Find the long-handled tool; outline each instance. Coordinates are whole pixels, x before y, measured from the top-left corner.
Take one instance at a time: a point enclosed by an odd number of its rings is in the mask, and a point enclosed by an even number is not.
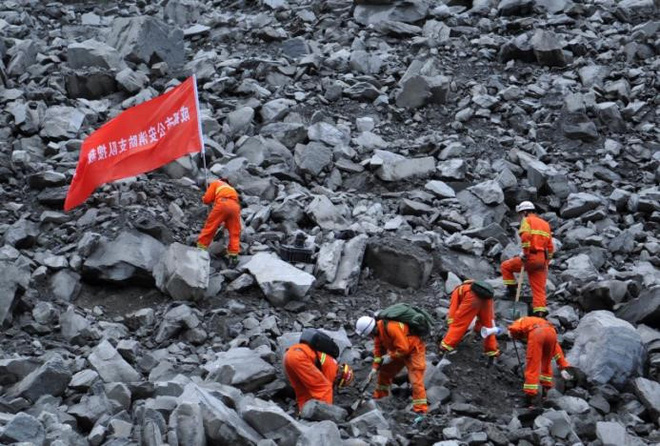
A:
[[[354,403],[350,407],[352,415],[362,404],[366,398],[368,394],[367,393],[367,389],[376,375],[378,374],[378,369],[372,369],[369,374],[367,378],[363,384],[359,389],[360,395],[359,399]]]
[[[521,376],[522,370],[522,364],[517,347],[517,344],[514,338],[512,336],[512,340],[518,363],[518,370],[517,375],[520,376]]]
[[[520,316],[520,312],[518,310],[518,305],[521,293],[525,270],[524,264],[523,264],[520,271],[518,279],[517,287],[514,304],[512,309],[512,313],[511,315],[513,320],[517,320]]]

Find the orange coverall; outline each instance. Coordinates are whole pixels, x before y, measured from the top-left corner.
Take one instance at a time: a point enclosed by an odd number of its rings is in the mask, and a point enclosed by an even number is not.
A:
[[[313,350],[308,344],[300,343],[290,347],[285,354],[283,359],[285,373],[295,392],[299,411],[303,408],[304,404],[311,399],[319,400],[329,404],[333,404],[333,385],[337,374],[338,366],[337,361],[329,355]]]
[[[395,321],[379,320],[377,324],[374,348],[374,368],[379,368],[377,387],[373,394],[374,399],[382,398],[388,395],[394,378],[404,366],[408,369],[409,380],[412,387],[413,411],[426,414],[428,407],[424,382],[424,376],[426,365],[425,354],[426,350],[425,343],[417,336],[410,334],[408,325]],[[379,367],[383,354],[388,354],[392,360],[391,362]]]
[[[540,381],[542,388],[549,389],[553,387],[553,376],[551,364],[553,358],[561,370],[570,367],[557,340],[557,334],[553,324],[540,317],[521,317],[507,328],[513,338],[527,340],[525,379],[523,390],[526,394],[533,396],[537,395]]]
[[[550,226],[546,221],[534,214],[530,214],[522,219],[519,231],[524,255],[527,259],[524,265],[529,278],[530,285],[532,292],[532,313],[547,312],[546,285],[548,270],[548,263],[554,253],[554,248]],[[513,286],[517,284],[513,273],[519,273],[523,265],[522,258],[517,256],[501,263],[501,269],[504,285]]]
[[[238,255],[240,248],[240,238],[241,228],[240,215],[241,211],[238,194],[235,189],[225,182],[217,180],[210,184],[202,200],[204,204],[209,204],[213,203],[213,208],[209,214],[205,224],[198,238],[198,247],[206,249],[211,243],[220,225],[224,224],[229,233],[229,240],[227,251],[228,255]]]
[[[459,344],[475,316],[478,318],[474,328],[475,332],[479,333],[482,327],[492,328],[495,317],[494,310],[493,300],[479,298],[475,293],[471,291],[472,281],[467,281],[454,289],[451,296],[449,311],[447,317],[447,322],[449,329],[441,343],[441,347],[449,351],[453,351]],[[487,356],[498,356],[500,353],[495,335],[491,335],[484,339],[484,351]]]

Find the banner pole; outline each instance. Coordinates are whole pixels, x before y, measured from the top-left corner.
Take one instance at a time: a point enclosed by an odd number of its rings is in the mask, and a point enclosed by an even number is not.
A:
[[[197,118],[199,130],[199,135],[201,147],[201,153],[203,161],[203,165],[205,180],[205,189],[208,188],[208,172],[205,151],[204,139],[202,130],[201,119],[201,109],[199,103],[199,97],[198,92],[196,75],[193,73],[194,92],[197,111]]]

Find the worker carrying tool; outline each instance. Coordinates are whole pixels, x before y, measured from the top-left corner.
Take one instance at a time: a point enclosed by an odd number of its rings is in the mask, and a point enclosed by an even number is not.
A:
[[[529,201],[523,201],[515,209],[521,219],[519,233],[522,245],[522,254],[501,263],[501,271],[504,284],[508,287],[509,296],[513,299],[516,294],[516,281],[513,273],[520,273],[522,268],[527,272],[532,293],[532,312],[535,316],[543,317],[547,314],[546,285],[549,263],[554,253],[553,239],[549,223],[538,216],[534,213],[535,205]]]
[[[354,379],[353,369],[347,364],[338,364],[336,359],[339,353],[338,347],[329,336],[315,329],[305,329],[301,335],[300,342],[290,347],[286,352],[283,359],[285,373],[295,392],[299,412],[309,400],[313,399],[332,404],[334,387],[343,388],[351,385]]]
[[[197,247],[201,249],[207,249],[213,240],[219,227],[223,224],[229,234],[229,240],[227,248],[227,256],[231,266],[236,266],[238,263],[238,256],[240,249],[240,245],[241,223],[240,219],[241,209],[239,201],[239,196],[236,190],[228,183],[227,179],[224,178],[211,182],[202,199],[204,204],[213,204],[213,207],[209,214],[205,224],[198,238]]]
[[[412,333],[408,324],[399,321],[363,316],[356,321],[356,333],[362,337],[372,335],[374,339],[374,358],[371,373],[378,373],[377,385],[373,395],[373,399],[380,399],[388,396],[393,379],[405,365],[407,369],[409,380],[412,387],[412,410],[417,413],[424,414],[428,411],[428,406],[424,384],[424,375],[426,367],[426,346],[420,337]]]
[[[441,352],[451,352],[456,349],[474,318],[477,318],[474,328],[475,332],[480,333],[482,328],[495,328],[495,319],[493,299],[494,291],[491,285],[483,281],[467,280],[455,288],[451,294],[450,307],[447,316],[448,331],[438,346]],[[484,337],[484,352],[489,358],[489,364],[500,354],[495,333]]]
[[[542,389],[546,391],[553,387],[553,376],[551,360],[555,360],[561,372],[562,379],[571,380],[572,376],[566,369],[570,367],[557,340],[557,335],[554,325],[542,318],[530,316],[518,319],[508,327],[509,336],[514,339],[522,340],[527,342],[525,377],[523,388],[528,404],[532,404],[539,393],[539,382]]]

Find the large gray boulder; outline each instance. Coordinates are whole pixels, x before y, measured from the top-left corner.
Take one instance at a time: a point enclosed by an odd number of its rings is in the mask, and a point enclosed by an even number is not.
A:
[[[190,402],[179,402],[174,410],[173,410],[169,420],[170,426],[176,433],[180,446],[207,446],[204,428],[204,422],[200,405]]]
[[[114,241],[103,240],[85,261],[82,270],[83,278],[91,282],[104,281],[120,284],[134,284],[150,286],[154,284],[153,269],[163,256],[165,252],[165,248],[163,244],[154,238],[144,233],[133,231],[122,232]]]
[[[112,345],[106,340],[102,340],[88,357],[88,361],[104,382],[110,383],[113,382],[121,382],[126,383],[141,381],[141,376],[131,365],[127,363]]]
[[[333,282],[327,285],[326,288],[347,295],[354,291],[357,287],[361,270],[363,259],[367,244],[368,236],[361,234],[346,242],[343,247],[342,256]]]
[[[74,42],[67,47],[67,63],[71,68],[76,69],[91,67],[96,67],[104,69],[120,69],[124,64],[122,58],[115,48],[104,43],[93,39],[89,39],[80,43]]]
[[[371,269],[375,276],[395,285],[403,287],[411,287],[417,289],[425,285],[433,268],[433,259],[430,253],[409,241],[393,237],[384,237],[386,238],[372,239],[368,243],[364,259],[365,265]]]
[[[177,399],[178,404],[188,403],[201,407],[204,428],[208,444],[247,446],[255,446],[263,437],[248,424],[232,409],[225,404],[222,399],[211,393],[211,388],[207,389],[197,384],[190,383],[186,385],[183,392]]]
[[[210,259],[208,251],[186,246],[179,243],[173,243],[167,249],[165,254],[155,266],[153,271],[156,287],[176,300],[197,300],[203,298],[209,284],[210,266]]]
[[[307,429],[299,440],[298,446],[334,446],[342,444],[341,434],[336,424],[331,421],[327,420],[314,424],[313,428]]]
[[[46,434],[45,429],[39,420],[31,415],[21,412],[12,417],[10,421],[4,427],[0,439],[3,444],[26,444],[38,446],[45,446]]]
[[[43,138],[57,140],[76,138],[85,120],[85,114],[76,108],[64,106],[53,106],[48,108],[42,122],[43,122],[40,134]]]
[[[176,68],[181,67],[185,62],[185,49],[183,32],[177,28],[172,28],[153,16],[140,16],[136,17],[119,17],[114,20],[106,42],[116,49],[122,57],[131,62],[152,64],[158,62],[166,62],[169,67]]]
[[[273,254],[261,252],[255,255],[244,267],[253,275],[268,301],[275,306],[283,306],[291,300],[301,299],[304,297],[315,282],[315,277],[307,272],[303,271],[280,259]]]
[[[376,176],[380,179],[387,182],[391,182],[420,177],[426,177],[431,175],[435,170],[435,160],[433,157],[411,158],[410,159],[395,153],[382,150],[375,150],[371,160],[371,165],[377,167]]]
[[[316,195],[306,208],[306,212],[315,223],[324,230],[340,230],[347,227],[347,223],[339,207],[335,206],[327,196],[323,195]]]
[[[660,287],[651,288],[643,290],[637,298],[628,302],[618,309],[616,313],[618,317],[634,324],[638,324],[642,323],[654,327],[660,327]]]
[[[35,402],[44,395],[60,396],[64,393],[71,378],[72,374],[68,367],[60,357],[56,356],[49,360],[41,366],[33,371],[9,390],[8,394],[14,397],[22,397],[30,401]]]
[[[272,381],[276,376],[276,371],[274,367],[262,359],[258,353],[245,347],[233,348],[225,352],[218,353],[215,360],[204,365],[203,368],[209,372],[206,380],[210,382],[216,382],[233,386],[245,391],[253,391],[257,389],[262,385]]]
[[[357,22],[362,25],[373,25],[384,22],[395,21],[406,23],[414,23],[426,18],[429,12],[430,3],[426,0],[402,1],[365,1],[357,2],[354,11],[354,17]]]
[[[577,217],[585,213],[598,207],[601,203],[601,198],[592,194],[582,192],[578,193],[571,193],[567,198],[567,202],[561,210],[560,213],[562,218],[572,218]]]
[[[253,429],[266,438],[273,440],[279,445],[284,446],[296,446],[298,440],[301,435],[307,428],[294,419],[273,402],[261,400],[256,398],[246,397],[241,402],[238,410],[240,415]]]
[[[631,324],[621,319],[616,318],[611,312],[602,310],[588,313],[580,322],[575,332],[575,343],[567,356],[569,362],[583,371],[590,380],[598,384],[610,383],[617,386],[622,386],[631,378],[642,374],[646,354],[642,340],[639,334]]]

